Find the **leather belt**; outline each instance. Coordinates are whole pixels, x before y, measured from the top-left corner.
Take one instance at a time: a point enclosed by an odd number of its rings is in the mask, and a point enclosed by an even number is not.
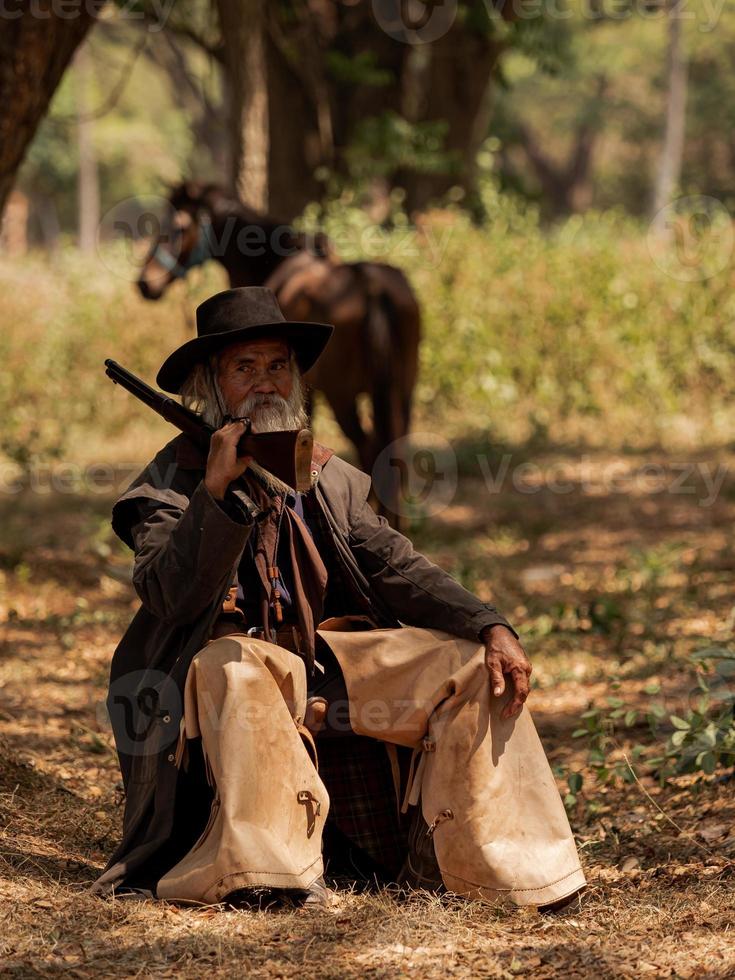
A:
[[[220,615],[215,623],[210,638],[215,639],[234,634],[244,634],[256,639],[266,639],[264,627],[255,626],[248,628],[242,614],[239,610],[236,614],[227,612]],[[304,647],[302,636],[299,627],[294,624],[283,624],[276,629],[271,628],[271,642],[299,655]]]
[[[303,647],[302,635],[298,626],[294,624],[283,624],[276,629],[271,628],[271,642],[292,652],[296,653],[300,653]],[[244,631],[247,635],[257,639],[266,639],[263,627],[252,627]]]

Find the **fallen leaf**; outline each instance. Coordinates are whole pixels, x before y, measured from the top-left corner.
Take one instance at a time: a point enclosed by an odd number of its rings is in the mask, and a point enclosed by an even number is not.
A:
[[[727,836],[729,832],[729,826],[722,823],[714,823],[698,828],[696,832],[700,838],[707,842],[713,842]]]

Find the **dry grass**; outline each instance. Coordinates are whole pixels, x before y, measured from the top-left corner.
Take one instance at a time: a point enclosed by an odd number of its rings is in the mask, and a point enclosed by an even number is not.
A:
[[[638,786],[587,792],[572,817],[591,886],[581,906],[553,919],[523,910],[417,897],[401,903],[388,894],[362,895],[341,892],[329,913],[253,913],[90,898],[85,892],[117,840],[122,810],[116,762],[100,711],[111,652],[135,605],[127,578],[128,558],[108,536],[106,498],[38,495],[7,497],[1,502],[0,715],[0,970],[3,976],[350,977],[735,977],[734,784],[686,779],[663,790],[644,780],[650,801]],[[735,515],[735,491],[729,477],[713,506],[699,506],[695,495],[605,492],[599,482],[580,488],[578,458],[553,452],[539,461],[547,472],[562,466],[574,485],[570,493],[518,494],[507,488],[488,499],[480,481],[467,478],[453,507],[417,530],[420,545],[524,625],[538,684],[531,705],[553,764],[584,767],[585,755],[569,735],[586,704],[604,699],[611,675],[620,676],[626,698],[643,702],[645,682],[656,675],[674,698],[688,686],[687,654],[707,640],[730,641],[733,623],[731,529]],[[590,612],[601,599],[613,600],[619,613],[600,625]],[[628,472],[643,460],[617,456],[615,463]],[[600,455],[592,464],[595,477],[609,459]],[[593,815],[586,806],[592,798],[601,808]],[[710,461],[733,465],[732,456]]]

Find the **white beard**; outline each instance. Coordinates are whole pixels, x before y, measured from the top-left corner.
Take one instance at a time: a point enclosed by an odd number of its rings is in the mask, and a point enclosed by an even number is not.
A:
[[[259,393],[250,395],[236,406],[232,414],[236,417],[249,417],[252,421],[254,432],[259,433],[279,431],[297,431],[306,427],[308,421],[305,410],[301,384],[294,384],[289,398],[285,399],[277,393],[263,394]],[[294,490],[272,473],[253,461],[248,468],[259,477],[269,490],[281,495]]]
[[[307,419],[303,403],[303,397],[299,386],[294,385],[289,398],[285,399],[277,393],[265,394],[258,393],[250,395],[236,406],[233,413],[233,417],[251,417],[254,432],[266,432],[299,430],[306,427]]]

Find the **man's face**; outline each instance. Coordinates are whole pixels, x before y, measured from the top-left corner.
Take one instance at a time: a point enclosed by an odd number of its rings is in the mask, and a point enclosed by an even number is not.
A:
[[[267,431],[282,428],[298,427],[293,421],[293,409],[302,407],[292,405],[294,380],[290,360],[290,349],[284,340],[262,339],[235,343],[225,348],[220,355],[218,367],[218,382],[227,407],[232,416],[250,416],[256,431]]]

